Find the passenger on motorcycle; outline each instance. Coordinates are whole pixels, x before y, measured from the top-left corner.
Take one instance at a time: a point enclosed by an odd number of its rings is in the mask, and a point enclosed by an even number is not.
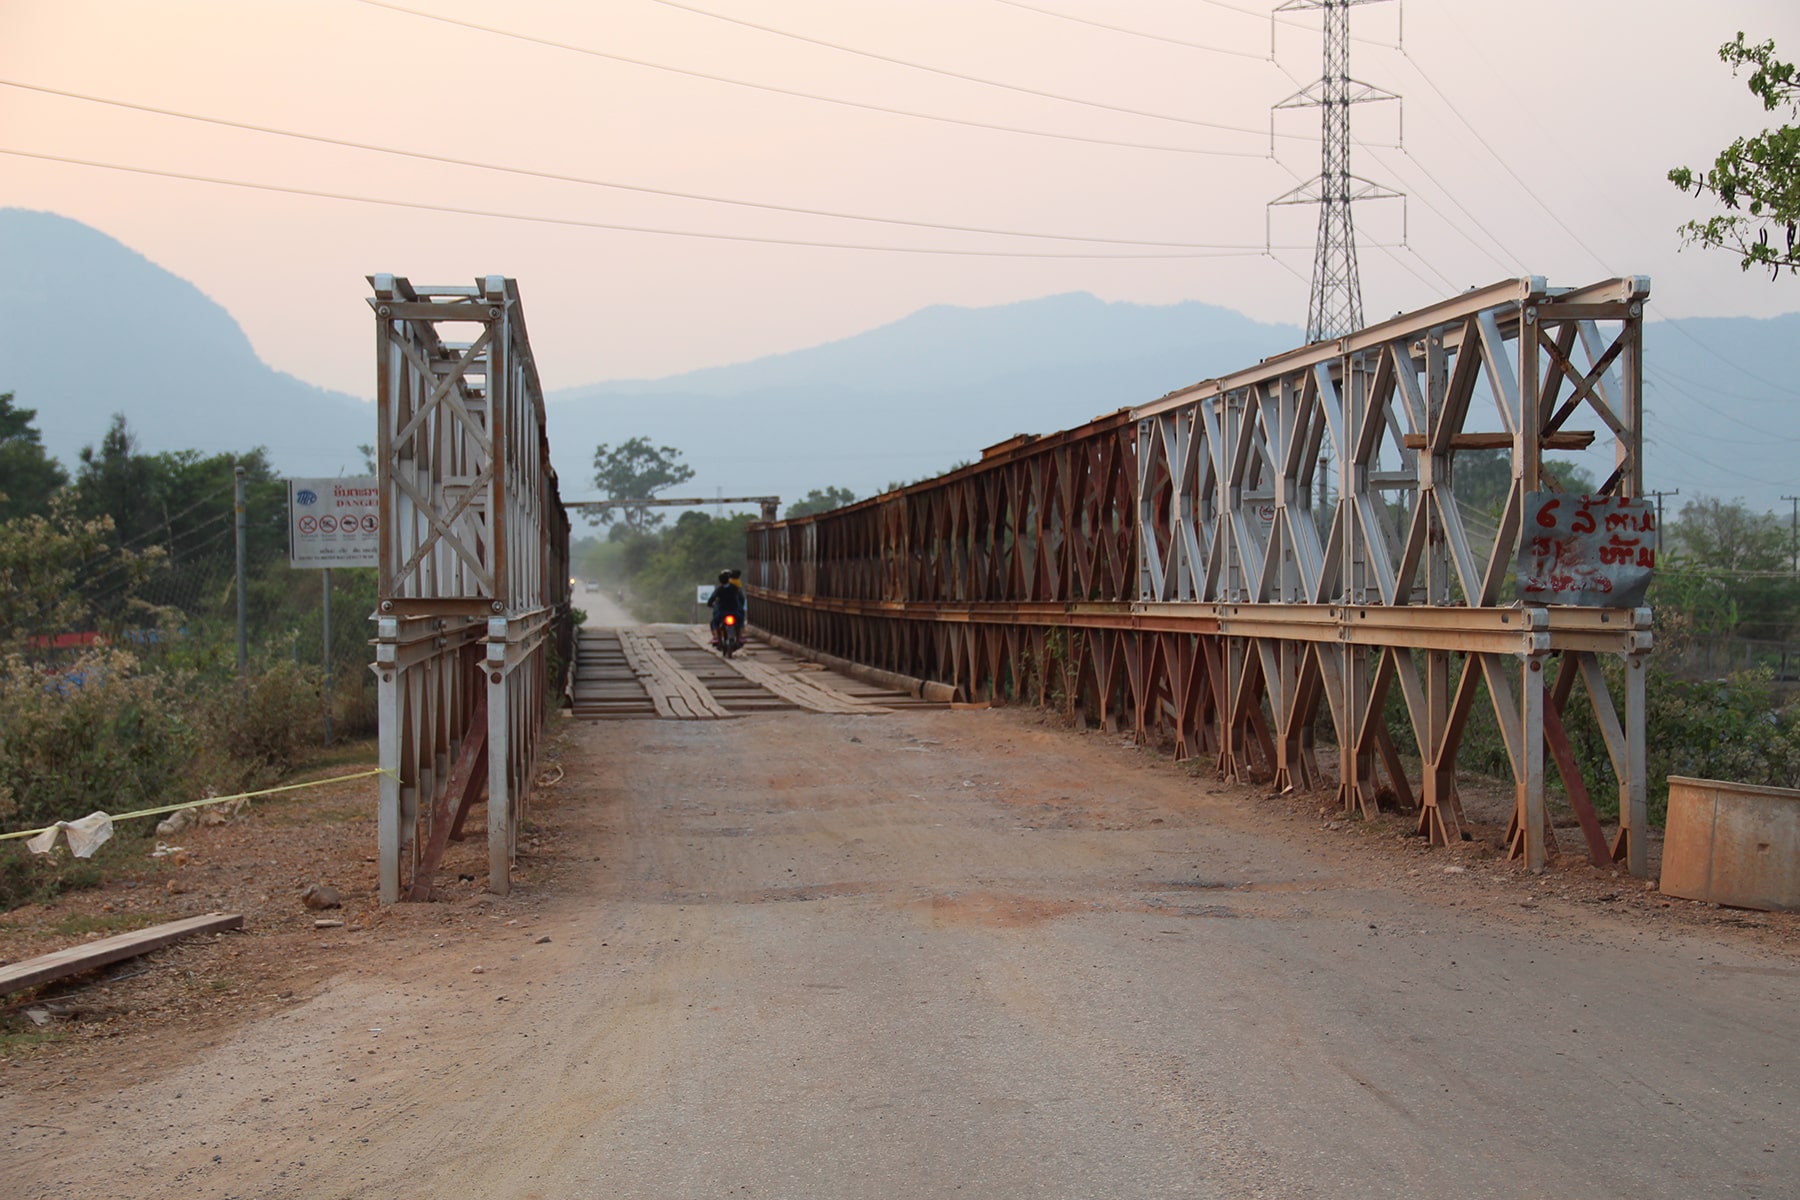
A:
[[[735,583],[729,570],[720,570],[718,584],[714,589],[709,601],[712,612],[711,622],[712,640],[715,645],[719,642],[726,614],[738,615],[742,612],[743,593],[741,588]]]
[[[748,614],[748,602],[747,593],[743,589],[741,569],[734,568],[729,571],[731,584],[739,589],[738,604],[739,629],[747,628]]]

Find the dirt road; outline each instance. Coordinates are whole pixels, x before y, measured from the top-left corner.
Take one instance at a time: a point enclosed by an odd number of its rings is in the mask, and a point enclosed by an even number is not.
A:
[[[1107,1197],[1790,1197],[1800,1176],[1800,963],[1746,939],[1677,921],[1628,878],[1601,904],[1560,875],[1525,882],[1502,865],[1322,824],[1294,803],[1227,789],[1102,735],[1067,733],[1018,713],[919,711],[853,719],[795,712],[714,722],[616,722],[570,727],[558,744],[565,779],[542,815],[562,866],[553,880],[503,902],[426,905],[367,933],[367,954],[304,1003],[246,1024],[134,1082],[32,1073],[0,1095],[0,1195],[11,1197]]]

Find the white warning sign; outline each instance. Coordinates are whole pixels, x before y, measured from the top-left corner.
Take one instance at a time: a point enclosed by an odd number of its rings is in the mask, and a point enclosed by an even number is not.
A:
[[[290,525],[290,565],[296,568],[374,567],[378,565],[380,523],[378,482],[373,476],[288,480]]]

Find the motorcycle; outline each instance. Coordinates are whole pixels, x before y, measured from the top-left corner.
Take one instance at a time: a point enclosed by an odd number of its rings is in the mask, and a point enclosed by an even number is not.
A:
[[[743,630],[737,614],[728,612],[723,620],[716,644],[722,656],[728,659],[744,646]]]

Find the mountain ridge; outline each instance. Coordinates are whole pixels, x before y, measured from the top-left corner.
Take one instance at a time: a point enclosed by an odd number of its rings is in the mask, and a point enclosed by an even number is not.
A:
[[[1298,327],[1264,323],[1201,301],[1144,306],[1073,292],[986,307],[941,304],[818,346],[646,380],[607,380],[560,389],[547,396],[552,453],[567,498],[590,497],[593,448],[639,436],[680,449],[696,474],[680,493],[801,496],[813,488],[848,487],[860,496],[942,471],[1017,433],[1049,434],[1292,349],[1304,341]],[[54,214],[0,208],[0,257],[14,286],[0,292],[0,388],[36,412],[47,450],[73,470],[81,446],[98,443],[113,412],[124,412],[145,451],[195,449],[208,453],[266,447],[277,470],[303,476],[361,472],[360,444],[376,440],[371,403],[315,386],[263,364],[234,318],[199,289],[101,232]],[[1800,378],[1800,312],[1769,318],[1702,317],[1652,321],[1644,327],[1649,487],[1744,499],[1766,511],[1800,488],[1792,462],[1800,448],[1800,407],[1792,380]]]

